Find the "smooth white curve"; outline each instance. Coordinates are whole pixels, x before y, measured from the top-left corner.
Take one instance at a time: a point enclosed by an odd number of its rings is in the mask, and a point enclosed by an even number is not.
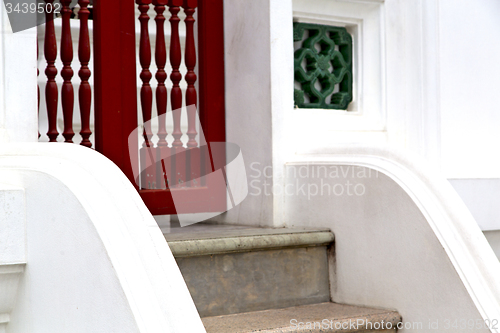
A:
[[[105,251],[102,255],[108,256],[119,285],[132,314],[133,318],[127,320],[135,321],[136,328],[132,331],[153,333],[162,332],[206,332],[185,283],[169,247],[155,221],[131,183],[116,165],[102,155],[93,150],[77,145],[61,143],[24,143],[0,145],[0,182],[23,186],[23,175],[34,173],[48,175],[49,182],[62,183],[76,198],[69,201],[77,207],[82,206],[99,238],[96,242],[104,246]],[[36,331],[44,328],[54,332],[64,328],[50,327],[37,327]],[[88,292],[93,293],[92,286],[88,286]],[[27,196],[27,205],[33,204]],[[80,323],[80,329],[84,329],[85,323]],[[31,266],[28,259],[27,267]]]
[[[485,238],[475,220],[461,199],[448,181],[440,174],[434,170],[421,157],[389,147],[367,146],[356,146],[351,145],[331,147],[328,151],[322,150],[320,154],[297,155],[287,165],[348,165],[364,167],[376,170],[388,176],[400,186],[409,195],[425,217],[429,225],[443,247],[470,296],[483,319],[496,320],[500,319],[500,263]],[[498,329],[491,329],[492,332],[498,332]]]

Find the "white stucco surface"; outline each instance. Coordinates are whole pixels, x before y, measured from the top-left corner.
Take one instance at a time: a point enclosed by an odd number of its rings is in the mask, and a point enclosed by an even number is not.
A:
[[[35,142],[37,139],[37,110],[36,77],[37,73],[36,66],[36,28],[30,29],[13,34],[9,22],[6,12],[5,6],[1,5],[0,10],[0,112],[0,143],[9,142]]]
[[[154,219],[129,181],[114,164],[95,151],[77,145],[33,143],[17,145],[1,145],[0,150],[0,182],[24,188],[26,197],[27,263],[25,271],[21,278],[16,303],[10,315],[10,321],[7,326],[7,333],[57,332],[204,332],[203,326],[179,270],[164,238]]]
[[[25,263],[26,259],[26,245],[25,240],[26,236],[25,223],[26,214],[25,207],[25,193],[23,187],[0,184],[0,208],[2,212],[0,215],[0,264],[12,264]]]
[[[500,2],[493,0],[472,1],[468,0],[439,0],[440,22],[440,50],[442,141],[443,167],[448,178],[500,178],[500,116],[498,109],[500,98],[496,88],[500,85],[500,69],[496,60],[500,55],[500,23],[497,19],[500,14]],[[487,201],[488,195],[482,197]]]
[[[490,179],[480,178],[478,179],[449,179],[449,181],[467,206],[476,220],[482,230],[496,230],[500,229],[500,212],[498,208],[500,205],[500,179]]]
[[[10,319],[10,314],[16,302],[19,281],[23,273],[26,262],[26,226],[25,193],[23,187],[0,184],[0,332],[5,332],[4,330]]]

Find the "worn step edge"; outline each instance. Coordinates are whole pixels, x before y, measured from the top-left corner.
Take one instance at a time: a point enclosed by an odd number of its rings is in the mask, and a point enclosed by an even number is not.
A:
[[[310,232],[305,232],[285,234],[265,235],[240,236],[190,240],[182,240],[168,241],[171,251],[175,257],[181,257],[198,256],[219,254],[243,252],[258,251],[287,248],[321,246],[327,245],[332,243],[334,239],[333,233],[326,231],[314,231]]]
[[[402,322],[402,316],[396,311],[392,310],[368,308],[332,303],[321,303],[282,309],[277,309],[202,318],[207,333],[248,333],[255,332],[266,333],[307,332],[340,332],[344,333],[365,332],[394,332],[398,324]]]

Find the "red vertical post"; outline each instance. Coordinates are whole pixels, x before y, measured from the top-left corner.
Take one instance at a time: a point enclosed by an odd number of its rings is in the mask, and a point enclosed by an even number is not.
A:
[[[183,3],[183,0],[169,0],[169,10],[171,13],[170,23],[171,23],[170,58],[170,62],[172,67],[172,71],[170,78],[173,84],[171,92],[171,102],[173,118],[173,130],[172,134],[174,138],[172,146],[171,172],[172,176],[170,181],[170,185],[184,186],[185,172],[185,161],[182,157],[186,155],[181,153],[185,150],[181,141],[182,133],[180,126],[182,109],[182,91],[179,84],[182,78],[182,75],[179,70],[182,58],[179,31],[179,24],[180,20],[178,14]]]
[[[168,146],[166,139],[167,134],[166,127],[166,121],[165,117],[167,106],[167,90],[165,84],[167,77],[165,70],[166,60],[166,50],[164,28],[165,16],[164,18],[165,5],[167,4],[167,0],[153,0],[154,7],[157,14],[155,18],[156,26],[156,36],[155,59],[158,69],[155,77],[158,83],[156,90],[156,97],[157,111],[159,119],[158,144],[159,147]]]
[[[152,115],[152,89],[150,85],[150,82],[152,75],[149,69],[151,62],[151,50],[148,27],[149,16],[147,13],[152,0],[136,0],[140,13],[139,19],[140,23],[140,33],[139,54],[139,58],[142,69],[140,75],[140,77],[143,83],[140,91],[142,115],[143,115],[144,131],[145,146],[152,147],[151,141],[152,135],[150,122]]]
[[[225,129],[225,109],[224,62],[224,11],[223,0],[205,0],[199,2],[198,11],[199,87],[199,112],[200,122],[203,129],[206,142],[226,142]],[[211,190],[212,211],[224,211],[226,208],[226,187],[219,187],[215,184],[206,184]],[[212,156],[205,156],[206,150],[202,150],[201,163],[202,168],[211,168],[210,164],[213,165],[214,159],[220,164],[224,165],[225,156],[225,152],[222,148],[215,151],[208,150]],[[207,171],[202,169],[202,174]]]
[[[57,142],[58,131],[57,130],[57,117],[58,95],[58,88],[55,79],[57,73],[57,69],[55,66],[55,62],[57,55],[57,46],[54,26],[53,17],[53,11],[46,10],[46,26],[44,44],[44,53],[47,63],[45,73],[47,77],[47,82],[45,91],[48,121],[48,130],[47,134],[50,142]],[[53,0],[45,0],[47,6],[53,7]]]
[[[157,159],[161,161],[161,163],[156,163],[156,188],[165,189],[168,187],[167,180],[170,170],[170,165],[162,159],[170,155],[170,150],[166,137],[167,137],[166,124],[167,96],[167,89],[165,85],[167,74],[165,70],[166,60],[167,59],[164,28],[165,18],[164,13],[168,0],[153,0],[153,2],[156,14],[155,20],[156,24],[156,34],[155,61],[158,68],[155,77],[158,83],[156,90],[156,103],[159,123],[158,132]]]
[[[94,48],[95,60],[94,73],[95,99],[96,149],[114,162],[122,170],[132,183],[136,184],[132,168],[138,168],[138,146],[131,147],[129,156],[128,137],[137,126],[137,95],[136,68],[134,0],[122,0],[118,3],[111,1],[94,1]]]
[[[38,82],[37,83],[37,105],[38,115],[39,117],[40,101],[40,90]],[[38,63],[39,54],[38,38],[37,37],[37,42],[36,46],[37,50],[37,61]],[[39,75],[39,73],[38,64],[37,62],[37,79]],[[38,138],[40,138],[40,133],[38,130]]]
[[[152,0],[136,0],[140,13],[139,17],[140,25],[139,59],[142,69],[140,74],[140,78],[142,82],[140,93],[140,98],[143,122],[143,134],[145,142],[140,150],[140,167],[142,171],[141,184],[141,188],[153,189],[156,188],[156,180],[153,149],[154,151],[154,145],[151,140],[153,135],[151,129],[152,107],[152,90],[150,83],[152,76],[149,68],[151,63],[151,48],[148,27],[149,18],[148,11]]]
[[[61,59],[63,63],[63,67],[61,71],[61,75],[64,80],[61,90],[62,108],[63,113],[64,129],[62,134],[65,139],[65,142],[72,143],[72,139],[74,135],[73,126],[74,89],[71,80],[74,74],[71,65],[73,58],[73,52],[71,32],[70,22],[70,18],[72,11],[69,6],[72,0],[61,0],[62,8],[61,12],[62,14],[61,50]]]
[[[223,0],[204,0],[199,3],[198,15],[199,63],[199,105],[200,121],[206,133],[204,133],[207,142],[225,142],[225,110],[224,77],[224,39]]]
[[[79,89],[79,101],[81,121],[82,127],[80,133],[82,137],[81,145],[88,147],[93,146],[89,139],[90,135],[92,134],[90,128],[90,114],[92,93],[91,92],[91,87],[88,81],[91,75],[91,72],[88,66],[90,59],[90,45],[88,23],[88,18],[90,13],[87,7],[91,1],[88,0],[79,0],[78,3],[80,7],[78,14],[80,22],[80,30],[79,39],[78,54],[81,65],[81,67],[78,74],[81,80],[81,83]]]
[[[196,128],[197,102],[197,92],[195,86],[197,77],[194,71],[196,64],[196,48],[194,34],[194,28],[195,20],[193,16],[197,5],[197,0],[184,0],[183,6],[186,17],[185,19],[186,29],[185,63],[187,68],[185,79],[187,83],[186,98],[188,128],[187,132],[188,138],[187,146],[188,150],[186,156],[186,163],[187,169],[186,171],[191,181],[187,184],[191,187],[197,187],[201,184],[195,179],[199,178],[201,167],[200,152],[196,138],[197,133]]]
[[[187,73],[185,78],[188,85],[186,93],[186,106],[195,106],[187,109],[188,123],[188,129],[187,134],[189,138],[187,145],[188,148],[197,147],[197,143],[195,139],[197,134],[196,127],[196,116],[197,94],[195,84],[197,77],[194,71],[196,64],[196,51],[194,35],[194,26],[195,20],[193,15],[197,6],[197,0],[184,0],[184,3],[183,7],[186,14],[185,22],[186,24],[186,39],[185,62],[187,69]]]
[[[182,0],[169,0],[169,11],[171,12],[171,16],[170,20],[171,26],[170,55],[170,61],[172,68],[172,72],[170,76],[173,86],[171,92],[171,104],[173,113],[174,127],[172,134],[174,138],[173,147],[182,147],[182,143],[180,139],[182,135],[180,128],[180,123],[182,103],[182,92],[179,83],[182,79],[182,75],[179,70],[182,58],[179,34],[179,24],[180,20],[178,14],[182,5]]]

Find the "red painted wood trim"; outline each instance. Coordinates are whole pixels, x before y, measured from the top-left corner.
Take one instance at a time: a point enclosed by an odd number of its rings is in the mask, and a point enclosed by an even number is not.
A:
[[[167,74],[165,70],[166,61],[167,57],[166,52],[165,35],[164,30],[165,18],[164,13],[166,8],[165,7],[167,0],[153,0],[154,7],[157,14],[155,18],[156,25],[155,60],[158,69],[155,77],[158,83],[156,90],[156,101],[159,124],[158,135],[158,147],[167,147],[168,145],[166,139],[167,135],[166,124],[167,96],[167,89],[165,85],[165,82],[167,78]]]
[[[178,0],[170,0],[168,5],[171,16],[169,20],[171,24],[170,57],[170,61],[172,68],[172,73],[170,74],[170,78],[173,84],[171,91],[171,103],[173,119],[173,130],[172,134],[174,138],[174,142],[172,143],[172,147],[182,147],[182,143],[180,139],[183,136],[180,128],[182,101],[182,91],[178,83],[182,80],[182,75],[179,70],[182,58],[179,31],[179,25],[180,19],[178,15],[182,1]]]
[[[53,12],[46,11],[46,24],[44,44],[44,53],[47,64],[45,71],[47,78],[47,82],[45,90],[48,121],[48,130],[47,134],[49,138],[49,142],[57,142],[58,133],[57,128],[58,89],[55,79],[57,75],[57,68],[55,67],[55,63],[57,55],[57,45],[53,17]],[[54,0],[45,0],[45,2],[51,6]]]
[[[79,0],[78,3],[80,7],[79,13],[80,27],[79,39],[78,54],[81,65],[81,67],[78,74],[81,80],[81,83],[79,89],[79,100],[81,123],[82,127],[80,133],[82,137],[81,145],[88,147],[93,146],[89,139],[92,133],[90,127],[90,117],[92,93],[90,85],[88,81],[91,75],[91,72],[88,66],[91,54],[91,50],[89,37],[88,18],[90,13],[87,7],[91,1],[87,0]]]
[[[155,190],[141,190],[139,194],[153,215],[175,214],[192,213],[215,212],[222,212],[220,209],[220,205],[216,205],[213,203],[218,201],[214,199],[214,192],[213,188],[209,187],[190,188],[186,187],[186,188],[167,190],[163,190],[159,189]],[[170,192],[175,192],[176,198],[182,201],[182,205],[188,207],[188,211],[177,211],[174,206],[174,202]]]
[[[150,82],[152,75],[150,71],[151,57],[151,48],[148,27],[149,18],[148,11],[152,0],[136,0],[140,13],[139,17],[140,25],[139,59],[142,69],[140,75],[141,80],[143,83],[140,92],[140,98],[144,129],[144,147],[153,147],[153,143],[150,141],[153,135],[151,131],[152,105],[153,94]]]
[[[195,139],[197,134],[196,127],[196,117],[197,95],[195,84],[197,77],[194,71],[196,64],[196,50],[194,34],[194,26],[195,20],[193,16],[198,2],[195,0],[189,1],[185,0],[183,5],[184,11],[186,14],[185,22],[186,26],[186,36],[185,59],[185,64],[187,68],[187,74],[185,75],[185,79],[188,85],[186,92],[186,100],[188,124],[188,129],[187,134],[189,139],[187,143],[187,148],[193,148],[199,146]]]
[[[70,8],[71,0],[61,0],[62,8],[61,12],[62,16],[61,48],[60,56],[63,63],[63,67],[61,71],[61,75],[64,80],[61,90],[61,95],[63,116],[64,128],[62,135],[67,143],[73,143],[72,139],[74,135],[73,126],[74,89],[71,80],[74,73],[71,65],[73,58],[73,47],[70,23],[70,18],[72,11]]]
[[[38,82],[37,83],[37,109],[38,113],[37,116],[39,119],[40,101],[40,88]],[[38,62],[39,56],[39,52],[38,37],[36,46],[37,50],[37,64]],[[38,63],[37,66],[37,80],[39,75]],[[41,135],[39,131],[38,132],[38,137],[39,139]],[[37,121],[38,123],[38,120]]]
[[[94,1],[94,50],[95,58],[94,62],[95,86],[95,129],[96,149],[115,163],[122,170],[132,183],[136,186],[133,176],[132,168],[138,168],[138,156],[129,156],[128,137],[137,126],[137,97],[135,35],[134,0],[122,0],[118,3],[111,1]],[[129,151],[137,152],[136,146]]]
[[[198,7],[199,65],[199,108],[200,122],[204,130],[206,142],[226,142],[225,123],[225,86],[224,75],[225,71],[224,66],[224,11],[223,0],[206,0],[199,2]],[[212,211],[226,211],[226,189],[216,184],[206,184],[213,192]],[[225,151],[220,148],[217,152],[217,157],[215,152],[211,150],[209,145],[210,156],[205,157],[210,159],[212,170],[214,169],[214,158],[217,158],[217,164],[225,165]]]
[[[208,142],[226,142],[225,129],[225,121],[224,62],[224,33],[223,0],[205,0],[199,2],[198,16],[199,64],[199,103],[200,121],[205,132],[205,137]]]

